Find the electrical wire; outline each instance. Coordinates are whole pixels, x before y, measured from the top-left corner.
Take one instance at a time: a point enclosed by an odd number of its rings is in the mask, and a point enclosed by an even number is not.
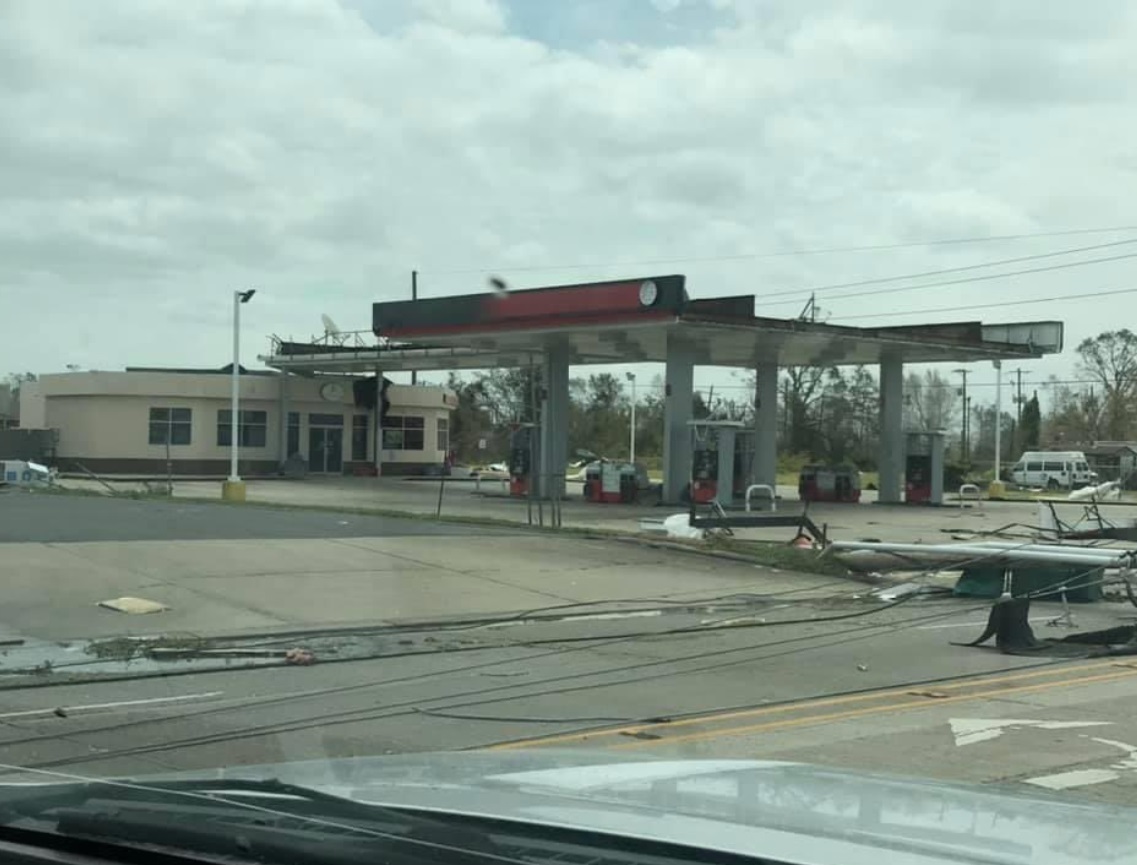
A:
[[[433,698],[404,701],[376,709],[369,707],[335,712],[289,722],[276,722],[245,727],[236,731],[203,735],[29,764],[30,767],[48,767],[138,756],[179,748],[205,746],[363,721],[384,720],[418,714],[422,702],[442,702],[463,697],[477,698],[440,707],[443,711],[546,696],[555,696],[627,684],[628,678],[616,681],[598,682],[505,696],[484,696],[520,688],[525,685],[501,685]],[[855,626],[830,636],[837,638],[821,642],[812,634],[751,646],[708,650],[677,658],[654,659],[607,670],[563,674],[541,680],[537,685],[546,685],[585,678],[633,672],[687,661],[733,654],[812,641],[814,645],[805,649],[797,648],[710,664],[680,671],[666,671],[637,676],[633,681],[640,682],[711,671],[814,649],[825,648],[869,638],[882,628],[895,627],[890,623]],[[962,609],[954,608],[948,611],[906,620],[900,624],[913,627],[920,623],[972,612],[990,606],[985,603]],[[4,742],[6,747],[20,742]]]
[[[1001,273],[977,275],[948,280],[942,280],[915,285],[875,289],[829,296],[824,300],[828,302],[846,299],[906,292],[931,288],[993,280],[1007,278],[1129,259],[1137,257],[1137,253],[1128,253],[1121,255],[1104,257],[1073,262],[1067,262]],[[759,306],[776,305],[784,305],[788,303],[800,303],[800,300],[784,300],[767,303],[764,296],[758,303]]]
[[[426,676],[405,676],[378,682],[372,682],[326,688],[272,698],[261,698],[255,701],[224,707],[211,707],[187,714],[195,716],[262,707],[302,698],[327,696],[409,681],[421,681]],[[601,645],[597,646],[594,640],[584,638],[593,645],[573,646],[542,653],[527,659],[531,661],[550,656],[597,648],[639,638],[638,634],[599,637]],[[431,677],[449,675],[453,673],[472,671],[513,663],[514,658],[499,661],[481,662],[463,667],[432,673]],[[115,731],[128,727],[164,722],[167,718],[153,718],[127,722],[123,722],[85,731],[89,733]],[[524,647],[541,644],[560,644],[572,641],[572,638],[552,639],[541,641],[527,641],[498,648]],[[889,608],[895,604],[884,607],[835,617],[804,619],[805,623],[816,623],[835,618],[853,617]],[[4,745],[25,744],[29,742],[57,738],[54,734],[8,741]],[[766,625],[759,623],[745,623],[751,627],[804,623],[794,620],[784,620]],[[998,553],[993,551],[975,560],[980,561]],[[649,636],[659,635],[663,632],[650,632]],[[499,686],[499,689],[507,689],[514,686]],[[178,717],[188,717],[184,712]]]
[[[179,747],[194,747],[368,720],[380,720],[420,713],[422,702],[436,703],[470,696],[477,699],[437,707],[443,711],[516,700],[591,690],[625,684],[628,680],[597,682],[504,696],[487,696],[521,689],[533,685],[546,685],[581,679],[622,674],[697,660],[796,644],[809,640],[814,646],[714,663],[691,669],[637,675],[634,681],[640,682],[708,671],[869,638],[882,628],[900,631],[924,622],[966,614],[989,607],[987,602],[961,609],[954,606],[949,610],[893,622],[855,626],[831,635],[839,639],[821,642],[812,634],[729,649],[713,649],[672,658],[654,659],[605,670],[561,674],[533,683],[498,685],[435,697],[388,704],[377,710],[370,707],[323,714],[305,719],[249,726],[233,732],[217,733],[40,763],[34,766],[52,766],[152,753]],[[592,650],[626,642],[634,637],[620,637],[587,646]],[[351,685],[323,691],[345,692],[385,684],[381,682]],[[229,708],[249,709],[289,699],[294,695]],[[579,650],[570,647],[527,658],[526,662]],[[89,734],[119,730],[132,724],[128,722],[83,732]],[[1006,553],[1005,548],[965,561],[978,562]],[[1074,576],[1037,591],[1055,590],[1080,577]],[[469,666],[486,668],[516,662],[510,659]],[[895,603],[859,613],[877,612],[899,605]],[[12,740],[2,743],[9,747],[30,740]],[[808,624],[823,624],[828,619],[811,619]],[[422,680],[423,676],[410,676],[403,679]],[[151,724],[169,719],[147,719]],[[1101,566],[1095,566],[1085,571],[1090,574]],[[457,671],[447,670],[437,675],[446,675]],[[852,618],[854,614],[844,614],[839,618]]]
[[[1124,244],[1137,243],[1137,238],[1109,243],[1099,243],[1092,247],[1077,247],[1015,258],[1005,258],[980,264],[941,268],[936,271],[882,276],[851,282],[840,282],[814,286],[810,289],[795,289],[762,294],[762,302],[774,298],[806,298],[823,291],[859,288],[863,285],[877,285],[888,282],[901,282],[952,273],[963,273],[986,268],[1069,255],[1078,252],[1124,246]],[[928,289],[938,285],[955,285],[959,283],[992,280],[1002,276],[1017,276],[1029,273],[1038,273],[1066,267],[1075,267],[1103,263],[1133,256],[1125,255],[1103,258],[1094,258],[1084,261],[1072,261],[1068,263],[1001,274],[994,274],[916,285],[906,285],[901,288],[878,291],[861,291],[833,296],[826,300],[838,300],[842,298],[857,298],[894,291],[910,291],[914,289]]]
[[[550,265],[531,265],[492,267],[471,267],[418,271],[420,275],[441,275],[527,272],[668,264],[739,261],[783,257],[818,255],[851,252],[884,251],[908,248],[957,245],[1108,233],[1137,230],[1137,225],[1085,228],[1000,235],[978,236],[892,243],[791,249],[729,255],[697,256]]]
[[[1061,256],[1137,243],[1137,237],[1108,243],[1066,249],[1026,256],[990,261],[968,265],[884,277],[870,278],[841,283],[834,283],[816,286],[809,288],[788,290],[783,292],[763,293],[763,303],[767,298],[796,297],[807,297],[817,293],[846,288],[850,288],[894,282],[962,272]],[[861,296],[860,294],[849,294],[830,299]],[[1085,262],[1076,262],[1069,266],[1096,262],[1092,260]],[[928,286],[912,286],[918,288]]]
[[[1054,386],[1103,385],[1099,379],[1055,379],[1053,380],[1024,380],[1021,386],[1036,388]],[[710,389],[719,390],[742,390],[752,393],[754,386],[746,384],[723,384],[715,383],[709,385],[705,384],[693,386],[695,391],[704,392]],[[920,387],[928,389],[950,389],[959,390],[962,386],[957,382],[945,381],[935,383],[921,381]],[[969,390],[973,388],[994,388],[999,386],[999,382],[973,382],[969,380],[967,386]],[[664,384],[653,384],[639,385],[638,390],[664,390]],[[1137,383],[1137,378],[1132,379],[1121,377],[1118,381],[1119,385]],[[1003,382],[1003,386],[1014,387],[1018,384],[1014,379],[1009,378]]]
[[[844,321],[871,318],[882,318],[912,315],[925,315],[949,312],[970,311],[1003,307],[1029,305],[1074,300],[1078,301],[1087,299],[1131,294],[1137,292],[1137,288],[1122,289],[1091,292],[1087,293],[1025,299],[982,304],[971,304],[962,306],[863,314],[834,317]]]

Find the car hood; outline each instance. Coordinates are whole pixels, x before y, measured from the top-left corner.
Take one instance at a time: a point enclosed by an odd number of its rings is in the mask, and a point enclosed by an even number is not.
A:
[[[1137,862],[1137,809],[1061,800],[1049,794],[1027,795],[1005,789],[899,778],[799,764],[745,760],[654,759],[598,752],[533,749],[372,757],[247,766],[172,775],[136,777],[135,782],[169,779],[275,779],[368,803],[610,833],[799,863],[876,863],[884,850],[891,861],[910,863],[1104,863]]]

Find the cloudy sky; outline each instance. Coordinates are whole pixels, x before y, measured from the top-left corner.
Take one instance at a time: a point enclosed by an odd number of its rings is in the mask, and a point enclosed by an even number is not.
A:
[[[694,296],[754,292],[762,314],[793,317],[812,288],[1018,259],[998,267],[818,292],[834,323],[885,324],[966,318],[1066,320],[1068,345],[1134,317],[1137,294],[1029,303],[1024,301],[1135,288],[1137,156],[1137,5],[1127,0],[1070,3],[1000,0],[556,0],[0,0],[0,288],[4,317],[0,371],[159,365],[221,366],[230,354],[230,299],[233,288],[258,288],[246,311],[246,358],[266,350],[268,333],[307,339],[326,312],[345,329],[367,329],[371,301],[407,296],[411,268],[419,269],[424,297],[482,291],[487,273],[503,273],[516,287],[682,271]],[[1071,354],[1029,366],[1032,375],[1073,372]],[[958,279],[1082,261],[1095,263],[970,282]],[[973,378],[992,382],[989,364]]]

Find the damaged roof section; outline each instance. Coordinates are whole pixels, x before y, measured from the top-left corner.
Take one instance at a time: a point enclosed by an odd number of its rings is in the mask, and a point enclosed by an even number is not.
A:
[[[303,372],[389,369],[454,369],[525,365],[557,344],[566,348],[573,365],[666,362],[671,344],[681,342],[689,349],[696,364],[748,368],[771,359],[783,365],[818,366],[872,364],[891,357],[909,363],[1035,358],[1062,350],[1063,324],[1053,321],[987,324],[977,321],[867,328],[754,315],[762,295],[689,298],[684,275],[673,274],[591,283],[374,303],[370,330],[340,334],[338,341],[274,341],[272,354],[265,359],[271,366]]]

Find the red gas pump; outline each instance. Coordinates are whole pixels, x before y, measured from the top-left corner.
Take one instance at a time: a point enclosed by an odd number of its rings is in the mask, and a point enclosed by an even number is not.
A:
[[[716,498],[718,485],[718,456],[717,443],[708,435],[701,442],[697,440],[695,444],[692,456],[692,467],[691,498],[695,503],[700,504],[708,503]]]
[[[637,473],[633,464],[607,460],[601,460],[590,465],[585,469],[584,500],[596,503],[630,503],[635,501],[638,492]]]
[[[860,472],[853,466],[826,466],[811,464],[803,467],[799,475],[798,491],[800,499],[807,502],[823,502],[852,503],[859,502],[861,493]]]
[[[511,433],[508,465],[510,480],[510,495],[514,496],[523,497],[529,494],[532,465],[532,437],[534,433],[534,428],[530,426],[522,426],[514,429]]]
[[[906,435],[905,476],[905,502],[909,504],[938,505],[943,504],[943,474],[944,434],[938,432],[911,432]]]
[[[744,497],[747,488],[751,483],[754,442],[753,432],[738,421],[722,420],[690,421],[692,436],[692,470],[690,490],[691,499],[698,505],[716,500],[725,507],[731,507],[735,498]],[[719,476],[728,470],[732,474],[728,480]]]

